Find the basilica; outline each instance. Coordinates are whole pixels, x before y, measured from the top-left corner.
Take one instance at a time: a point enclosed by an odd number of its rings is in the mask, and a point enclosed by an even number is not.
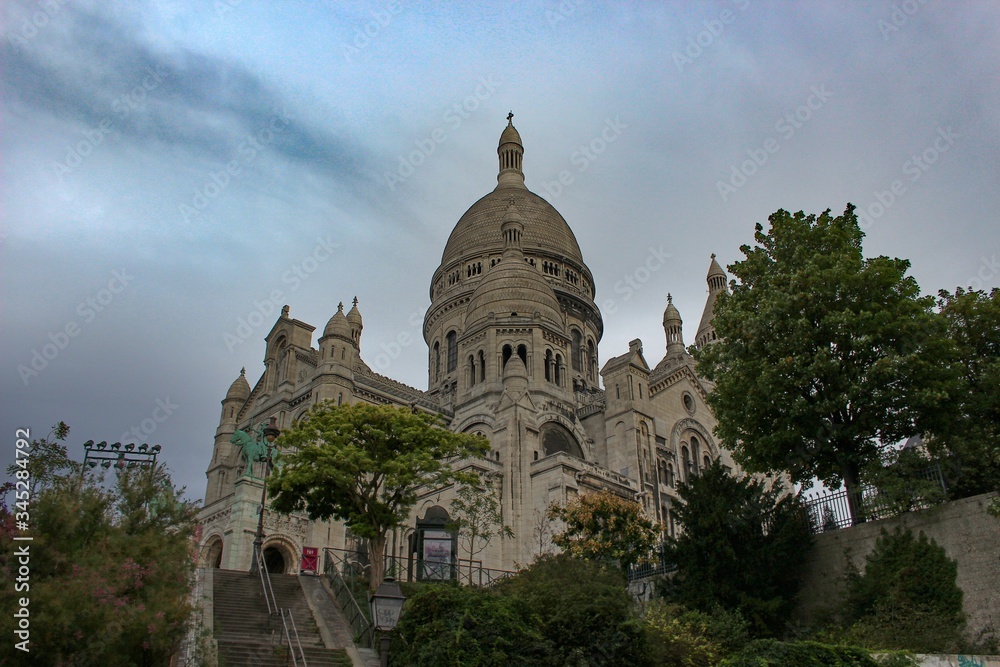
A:
[[[416,389],[373,371],[361,356],[363,321],[356,297],[348,313],[341,305],[314,339],[315,326],[292,318],[287,305],[265,338],[265,372],[252,386],[241,372],[224,397],[200,516],[201,564],[232,569],[249,568],[260,503],[262,472],[247,467],[231,440],[235,432],[272,419],[284,429],[318,402],[392,404],[439,414],[453,431],[483,434],[492,447],[487,458],[468,463],[492,486],[513,537],[494,540],[475,557],[477,566],[507,570],[529,562],[547,547],[546,508],[602,488],[639,502],[672,533],[676,485],[715,459],[735,469],[730,454],[718,446],[713,435],[715,421],[705,401],[710,384],[698,376],[683,340],[681,315],[667,294],[663,320],[666,352],[650,364],[640,339],[602,363],[597,354],[604,324],[595,300],[594,280],[569,224],[551,204],[524,186],[522,139],[509,118],[499,140],[497,186],[465,211],[448,237],[439,266],[430,279],[430,303],[422,324],[428,351],[428,388]],[[445,528],[456,489],[426,489],[407,525],[388,538],[387,551],[405,563],[433,560],[455,566],[465,557]],[[304,548],[356,549],[362,546],[342,524],[264,511],[264,554],[272,571],[299,572]],[[713,309],[716,296],[726,289],[726,274],[712,256],[707,276],[709,294],[693,345],[699,348],[714,342]]]

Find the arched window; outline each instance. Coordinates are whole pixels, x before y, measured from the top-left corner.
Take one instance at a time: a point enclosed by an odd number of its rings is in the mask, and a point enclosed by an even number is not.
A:
[[[563,361],[561,355],[557,354],[555,358],[554,371],[554,381],[556,385],[561,386],[563,382],[562,377],[562,373]]]
[[[690,477],[693,473],[691,460],[689,451],[687,446],[683,446],[681,456],[681,464],[685,479],[690,479]]]
[[[703,458],[704,469],[706,469],[711,466],[711,462],[710,458],[706,453]]]
[[[596,369],[597,361],[595,345],[593,340],[588,340],[587,364],[588,372],[588,377],[592,382],[596,382]]]
[[[477,380],[477,376],[476,361],[474,355],[470,355],[468,359],[469,386],[474,386]]]
[[[675,481],[673,467],[672,463],[667,463],[666,469],[667,485],[672,488],[675,487]]]
[[[451,373],[455,371],[457,367],[457,334],[455,331],[451,331],[446,335],[447,347],[447,372]]]
[[[579,331],[574,329],[572,332],[571,355],[572,370],[579,372],[583,372],[583,360],[582,337]]]
[[[551,350],[546,350],[544,361],[545,363],[544,375],[544,379],[549,382],[552,382],[553,376],[552,368],[553,362],[553,355]]]
[[[478,354],[479,368],[479,381],[481,382],[485,381],[486,373],[486,366],[485,355],[483,350],[479,350]]]
[[[509,345],[504,345],[502,349],[502,368],[506,368],[506,365],[513,353],[512,347]]]
[[[523,344],[518,346],[517,353],[525,367],[527,368],[528,364],[527,355],[527,347]]]
[[[584,459],[582,450],[576,439],[570,431],[558,423],[551,422],[544,425],[541,430],[541,436],[542,444],[545,456],[549,456],[559,452],[563,452],[579,459]]]
[[[433,348],[432,363],[433,381],[437,382],[439,380],[440,370],[440,346],[439,342],[435,342]]]

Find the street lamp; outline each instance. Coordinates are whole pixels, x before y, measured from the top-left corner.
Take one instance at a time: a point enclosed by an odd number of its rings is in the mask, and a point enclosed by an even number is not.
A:
[[[372,595],[370,599],[372,621],[375,629],[381,633],[380,642],[380,661],[381,667],[388,667],[389,635],[395,628],[399,620],[405,598],[398,583],[396,583],[393,577],[386,577]]]
[[[272,454],[274,441],[280,434],[280,429],[276,428],[276,418],[271,417],[266,425],[261,425],[259,432],[261,440],[266,447],[266,455],[261,459],[265,464],[262,482],[262,492],[259,513],[258,524],[253,545],[254,552],[250,572],[255,575],[258,571],[258,558],[263,559],[262,551],[264,510],[266,499],[266,484],[273,460]]]

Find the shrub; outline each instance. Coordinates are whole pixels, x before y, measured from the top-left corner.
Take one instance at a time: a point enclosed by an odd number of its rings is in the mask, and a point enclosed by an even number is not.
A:
[[[500,592],[522,599],[540,621],[541,631],[548,645],[549,654],[542,662],[525,664],[558,667],[584,665],[588,667],[611,667],[641,665],[646,664],[643,625],[631,612],[632,603],[623,574],[616,568],[562,554],[540,558],[530,567],[501,585]]]
[[[437,667],[457,665],[472,667],[504,667],[508,665],[538,664],[544,651],[541,635],[534,629],[538,624],[529,607],[521,600],[486,590],[442,584],[427,584],[409,587],[404,612],[397,627],[397,637],[390,653],[393,664],[411,667]]]
[[[753,641],[737,654],[718,663],[720,667],[879,667],[879,663],[866,651],[857,647],[829,645],[813,642],[782,642],[770,639]]]
[[[844,618],[850,625],[844,636],[848,640],[874,649],[903,649],[921,652],[950,652],[961,647],[964,622],[962,607],[962,593],[956,584],[957,563],[946,556],[945,550],[921,532],[916,539],[911,532],[898,529],[892,535],[883,529],[874,549],[867,557],[863,574],[851,565],[847,577],[847,594],[844,607]]]
[[[646,642],[650,664],[656,667],[707,667],[717,664],[720,659],[742,648],[749,640],[748,623],[738,614],[718,609],[712,614],[686,610],[680,606],[654,602],[647,610],[643,619],[646,632]]]

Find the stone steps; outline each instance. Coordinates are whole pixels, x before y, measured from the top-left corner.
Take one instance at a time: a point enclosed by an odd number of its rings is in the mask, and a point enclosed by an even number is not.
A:
[[[281,667],[294,664],[284,645],[283,626],[279,616],[269,617],[259,578],[240,571],[215,570],[213,595],[214,631],[218,646],[220,667]],[[344,649],[326,649],[297,575],[270,575],[274,596],[279,606],[291,609],[304,654],[309,667],[344,667],[353,664]]]

